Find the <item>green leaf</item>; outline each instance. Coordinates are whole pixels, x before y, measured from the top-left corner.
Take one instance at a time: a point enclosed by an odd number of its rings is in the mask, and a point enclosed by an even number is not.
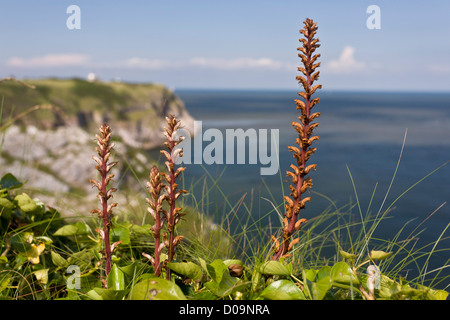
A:
[[[400,290],[401,290],[401,285],[388,277],[384,275],[381,275],[380,280],[380,288],[378,292],[379,297],[382,298],[387,299],[391,299],[392,295]]]
[[[125,283],[124,274],[116,264],[113,264],[113,265],[108,275],[107,280],[108,289],[111,289],[116,291],[125,289]]]
[[[130,293],[130,298],[133,300],[187,300],[181,289],[174,283],[165,279],[157,278],[155,277],[146,279],[140,282],[135,285]]]
[[[332,268],[329,266],[322,266],[317,273],[317,280],[319,281],[324,278],[329,277],[330,277],[331,272]]]
[[[133,277],[136,273],[136,270],[138,266],[138,261],[135,261],[130,264],[125,266],[123,266],[119,267],[125,275]]]
[[[289,276],[292,274],[292,266],[291,264],[285,265],[278,261],[270,260],[272,261],[268,261],[263,264],[262,265],[259,270],[262,274],[268,275]]]
[[[256,291],[260,282],[262,276],[260,272],[259,273],[258,268],[255,268],[252,275],[252,284],[251,289],[252,291]]]
[[[18,251],[23,253],[28,251],[32,248],[31,247],[30,241],[26,241],[30,239],[29,237],[30,237],[28,233],[24,233],[20,232],[13,235],[10,239],[12,246]]]
[[[54,265],[60,268],[65,268],[69,265],[66,259],[65,259],[58,253],[52,250],[51,253],[51,258]]]
[[[89,234],[90,229],[89,228],[86,224],[81,222],[78,222],[74,224],[69,224],[62,227],[57,230],[53,235],[56,236],[64,236],[69,237],[67,236],[84,235]]]
[[[344,258],[350,260],[354,260],[357,256],[354,254],[346,252],[342,250],[341,249],[340,253]]]
[[[54,233],[53,232],[53,236],[71,236],[76,235],[78,231],[78,227],[74,225],[70,224],[68,225],[66,225],[60,228]]]
[[[0,256],[0,263],[7,263],[8,262],[8,258],[5,256]]]
[[[197,280],[201,278],[203,274],[202,275],[202,271],[201,267],[196,264],[192,262],[173,262],[167,264],[169,269],[180,275],[181,275],[193,280]]]
[[[224,260],[223,263],[228,267],[230,265],[236,264],[239,265],[244,266],[243,262],[241,260],[233,259],[226,259],[228,260]]]
[[[205,272],[208,272],[207,268],[207,264],[205,260],[199,257],[198,258],[198,259],[200,263],[200,265]]]
[[[416,299],[424,295],[424,292],[420,290],[412,288],[409,286],[403,286],[402,289],[396,292],[391,295],[391,298],[397,300],[407,300],[411,299],[416,298]]]
[[[330,273],[330,277],[332,281],[341,283],[350,284],[359,284],[358,280],[355,276],[352,270],[348,264],[344,262],[337,262],[332,268]]]
[[[328,291],[332,286],[332,282],[330,276],[332,268],[328,266],[323,266],[321,269],[317,270],[310,269],[306,269],[302,272],[304,284],[305,284],[304,289],[305,292],[308,297],[315,300],[322,300],[325,296]]]
[[[222,260],[218,259],[206,266],[207,271],[213,282],[207,283],[207,287],[217,295],[222,297],[231,293],[237,288],[235,286],[239,279],[231,276],[228,270],[228,267],[224,264]]]
[[[91,262],[95,255],[94,251],[97,251],[94,249],[83,249],[83,250],[76,252],[70,256],[67,260],[68,264],[71,265],[75,265],[79,266],[81,270],[83,270],[91,266]]]
[[[150,230],[151,226],[151,225],[146,224],[148,225],[132,225],[131,227],[131,231],[137,235],[150,236],[152,236],[152,231]]]
[[[38,208],[38,207],[33,199],[30,198],[27,194],[23,193],[21,194],[16,196],[14,200],[17,204],[18,207],[25,212],[28,213],[32,212]]]
[[[14,209],[14,205],[12,202],[5,198],[0,198],[0,216],[2,216],[2,214],[5,218],[10,219],[11,217],[12,210]]]
[[[44,285],[48,283],[48,273],[49,269],[48,268],[46,269],[41,269],[33,272],[36,278],[39,282],[40,283]]]
[[[222,260],[218,259],[206,266],[208,274],[211,278],[216,284],[220,284],[222,280],[223,275],[225,271],[228,272],[228,268],[224,265]]]
[[[34,214],[42,215],[46,212],[45,205],[40,199],[36,198],[34,198],[33,201],[34,201],[36,205],[36,209],[34,210],[33,211]]]
[[[0,292],[1,292],[5,289],[6,289],[10,281],[10,278],[5,277],[0,280]]]
[[[372,250],[370,254],[370,258],[373,260],[383,260],[387,258],[392,255],[393,252],[388,252]]]
[[[223,297],[228,295],[232,293],[236,289],[236,284],[238,283],[238,279],[236,277],[232,277],[228,271],[228,268],[224,273],[222,279],[222,280],[219,285],[216,292],[218,296]]]
[[[129,229],[121,225],[116,225],[112,228],[111,232],[112,242],[116,242],[117,241],[122,240],[122,245],[126,245],[130,244],[130,233]]]
[[[446,300],[449,293],[447,291],[443,290],[439,290],[433,289],[429,287],[424,286],[417,284],[417,288],[425,292],[425,298],[428,300]]]
[[[325,296],[328,291],[332,286],[332,284],[331,280],[329,276],[326,276],[316,282],[312,283],[311,288],[312,295],[314,300],[322,300]]]
[[[94,288],[88,292],[87,291],[87,295],[90,299],[95,300],[122,300],[129,291],[130,290],[118,290],[99,288]]]
[[[304,300],[306,299],[303,293],[292,281],[283,279],[284,280],[279,280],[272,283],[268,286],[261,292],[260,297],[271,300]]]
[[[44,242],[45,244],[49,244],[49,245],[53,243],[53,240],[50,238],[46,236],[38,236],[34,238],[36,241],[40,242]]]
[[[7,173],[1,178],[0,183],[1,188],[10,190],[14,189],[19,188],[23,185],[15,176],[10,173]]]
[[[430,299],[442,300],[446,300],[449,294],[447,291],[443,290],[436,290],[430,289],[429,294],[431,294],[431,298]]]
[[[303,270],[303,277],[304,281],[309,280],[309,281],[314,282],[316,279],[317,271],[312,269],[307,269]]]

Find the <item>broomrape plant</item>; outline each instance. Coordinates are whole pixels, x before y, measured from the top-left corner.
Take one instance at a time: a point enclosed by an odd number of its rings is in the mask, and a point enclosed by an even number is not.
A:
[[[112,203],[108,205],[108,200],[112,197],[112,193],[117,190],[114,188],[108,188],[108,186],[114,176],[110,171],[118,162],[109,162],[109,160],[114,143],[111,143],[111,129],[107,124],[103,124],[99,129],[101,135],[96,135],[98,147],[96,149],[98,153],[98,156],[93,156],[93,160],[97,163],[96,168],[100,174],[100,181],[91,179],[90,181],[99,191],[97,196],[100,203],[101,209],[95,209],[90,212],[96,213],[103,223],[103,230],[98,230],[104,243],[104,255],[106,276],[110,273],[112,264],[111,259],[113,250],[119,243],[110,244],[110,240],[111,218],[113,217],[112,210],[118,203]]]
[[[160,150],[166,159],[165,164],[168,172],[160,172],[156,166],[151,169],[150,178],[148,185],[151,198],[146,199],[149,204],[148,210],[152,216],[156,224],[151,228],[155,242],[155,248],[154,257],[144,254],[151,262],[155,269],[155,275],[159,276],[161,272],[161,254],[163,248],[167,248],[167,260],[164,262],[166,265],[174,260],[176,247],[183,239],[183,235],[176,235],[175,226],[185,214],[181,207],[177,207],[176,202],[179,197],[188,191],[179,188],[176,182],[178,177],[186,168],[180,167],[176,168],[176,163],[178,158],[183,156],[183,150],[177,146],[183,141],[184,137],[178,135],[177,129],[181,126],[181,122],[172,115],[166,118],[168,126],[164,128],[163,133],[168,140],[164,143],[168,150]],[[165,221],[167,224],[167,233],[162,233],[163,241],[161,244],[161,231]],[[163,201],[167,202],[169,209],[167,210],[163,209]],[[170,280],[170,270],[166,267],[166,277]],[[163,187],[167,193],[161,194]],[[163,185],[161,177],[167,182]]]
[[[305,208],[306,202],[311,201],[310,197],[302,197],[312,185],[312,179],[307,176],[310,171],[316,169],[316,164],[307,165],[307,161],[316,150],[316,148],[311,146],[314,141],[319,139],[319,136],[313,136],[313,131],[320,123],[313,123],[314,119],[321,115],[319,112],[311,113],[312,108],[319,102],[319,97],[313,98],[312,97],[316,90],[323,86],[313,84],[319,77],[319,71],[314,71],[321,65],[317,60],[321,54],[313,54],[319,46],[319,39],[314,38],[317,29],[317,24],[310,19],[306,19],[304,23],[304,29],[299,31],[305,36],[299,40],[303,45],[297,49],[304,67],[297,68],[304,76],[297,76],[297,80],[304,87],[304,92],[298,93],[304,101],[296,99],[297,110],[300,110],[299,122],[294,121],[292,124],[298,134],[296,141],[298,147],[294,146],[288,147],[296,160],[296,165],[292,164],[291,167],[293,171],[287,171],[287,176],[291,178],[292,184],[288,186],[291,191],[290,196],[285,196],[285,216],[283,220],[283,227],[281,243],[273,235],[274,251],[273,260],[277,260],[281,257],[287,256],[288,253],[299,240],[298,238],[292,240],[293,233],[298,230],[306,221],[306,219],[297,219],[301,209]]]

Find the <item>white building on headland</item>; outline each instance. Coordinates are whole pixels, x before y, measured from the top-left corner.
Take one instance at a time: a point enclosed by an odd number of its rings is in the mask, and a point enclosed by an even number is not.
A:
[[[93,82],[98,80],[96,74],[92,72],[88,74],[86,80],[89,82]]]

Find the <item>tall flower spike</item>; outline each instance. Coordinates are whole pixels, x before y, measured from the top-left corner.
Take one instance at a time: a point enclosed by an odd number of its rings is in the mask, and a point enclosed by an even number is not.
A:
[[[311,109],[319,102],[319,98],[311,98],[317,89],[321,89],[322,85],[312,85],[319,77],[319,71],[315,70],[321,65],[317,60],[321,54],[313,54],[319,46],[319,39],[314,38],[317,29],[317,24],[311,19],[304,20],[304,28],[299,32],[304,36],[298,40],[302,43],[301,47],[297,48],[303,66],[297,69],[303,74],[296,77],[299,83],[303,87],[304,91],[297,94],[303,99],[296,99],[297,110],[301,111],[298,122],[291,122],[298,135],[296,142],[299,147],[293,146],[288,147],[296,161],[296,165],[292,164],[291,167],[293,171],[287,171],[287,176],[291,178],[292,183],[289,187],[291,192],[289,196],[285,196],[285,216],[281,242],[272,236],[272,240],[275,244],[272,259],[277,260],[281,257],[288,256],[294,245],[299,241],[298,238],[293,240],[291,239],[294,232],[300,229],[302,224],[306,223],[306,219],[297,219],[301,209],[305,208],[306,202],[310,202],[310,197],[302,197],[312,185],[312,179],[307,176],[311,170],[315,170],[317,165],[313,164],[307,165],[307,162],[317,149],[311,146],[319,137],[313,135],[313,131],[320,123],[313,123],[314,119],[320,116],[319,112],[315,113],[311,113]]]
[[[164,134],[168,140],[164,143],[168,150],[169,151],[161,150],[161,152],[166,158],[165,164],[167,168],[167,173],[161,173],[167,183],[164,186],[168,195],[165,198],[169,206],[169,210],[165,212],[165,216],[167,223],[168,235],[163,234],[165,246],[168,248],[168,258],[167,262],[172,262],[174,258],[176,246],[180,243],[184,236],[175,236],[175,227],[176,225],[185,213],[182,212],[182,208],[176,206],[176,200],[187,190],[178,189],[178,184],[176,183],[176,179],[185,168],[181,167],[176,168],[176,163],[178,158],[183,156],[183,150],[176,146],[183,141],[184,137],[178,136],[177,131],[181,123],[172,115],[166,117],[166,119],[168,126],[164,128]],[[170,277],[170,273],[167,269],[166,275],[169,280]]]
[[[154,274],[158,277],[161,273],[161,256],[162,250],[165,246],[165,244],[161,242],[161,230],[164,225],[164,218],[167,213],[162,207],[162,204],[165,198],[165,194],[161,194],[163,187],[161,179],[161,175],[157,167],[153,166],[150,172],[150,180],[147,184],[150,194],[150,198],[145,199],[149,205],[148,210],[154,220],[154,224],[151,228],[153,234],[155,247],[154,252],[154,257],[143,253],[151,262],[154,268]]]
[[[105,266],[106,274],[107,276],[111,269],[112,264],[111,260],[113,248],[110,244],[110,238],[111,218],[113,217],[112,210],[118,203],[112,203],[108,205],[108,200],[112,197],[112,193],[117,190],[113,188],[108,189],[108,185],[114,176],[115,175],[110,173],[111,170],[118,162],[108,162],[115,143],[111,143],[111,136],[112,132],[110,127],[105,122],[99,129],[101,135],[96,135],[97,141],[97,148],[98,156],[93,156],[93,160],[97,163],[96,168],[100,174],[100,181],[94,180],[89,180],[99,191],[97,196],[100,203],[101,209],[95,209],[90,212],[96,213],[103,223],[103,229],[101,234],[104,245]]]

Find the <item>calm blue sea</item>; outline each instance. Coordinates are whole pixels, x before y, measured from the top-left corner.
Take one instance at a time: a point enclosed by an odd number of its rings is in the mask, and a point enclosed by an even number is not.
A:
[[[330,206],[330,198],[338,208],[357,200],[349,172],[353,178],[361,208],[364,213],[369,209],[374,215],[379,211],[394,173],[406,133],[406,142],[396,176],[382,209],[385,209],[405,191],[428,174],[450,160],[450,93],[347,92],[321,91],[320,95],[321,101],[312,111],[322,113],[316,121],[321,123],[315,132],[321,139],[315,143],[317,150],[308,163],[317,163],[317,171],[310,174],[313,179],[313,191],[328,197],[328,199],[315,193],[303,214],[306,218],[313,218]],[[198,200],[204,191],[202,182],[207,176],[205,169],[215,178],[225,169],[217,182],[223,192],[230,196],[230,204],[237,204],[239,199],[246,193],[244,202],[236,213],[236,220],[247,221],[248,210],[256,219],[273,209],[270,202],[260,198],[270,199],[278,204],[282,203],[282,185],[287,190],[286,171],[294,161],[286,146],[294,144],[296,133],[290,123],[297,119],[294,99],[298,98],[296,91],[224,91],[202,90],[177,90],[176,94],[184,101],[189,112],[195,119],[203,121],[203,131],[215,127],[223,132],[227,129],[279,129],[279,154],[281,175],[263,176],[259,175],[261,164],[221,165],[188,165],[185,174],[187,183],[198,181],[194,189]],[[424,245],[435,242],[450,222],[450,163],[421,182],[396,201],[388,219],[381,223],[376,234],[385,239],[392,239],[405,224],[410,222],[403,233],[405,237],[421,222],[421,228],[427,229],[420,235],[419,245]],[[450,252],[439,252],[434,262],[441,266],[450,256]],[[277,214],[273,212],[265,220],[277,225]],[[218,203],[214,205],[223,209],[226,204],[216,192]],[[422,222],[444,202],[448,202],[430,218]],[[450,248],[449,239],[443,241],[439,248]],[[360,214],[356,207],[353,211],[357,221]],[[210,143],[204,140],[203,148]],[[450,237],[450,230],[443,236]],[[268,193],[265,184],[271,189]],[[375,186],[375,195],[371,201]]]

